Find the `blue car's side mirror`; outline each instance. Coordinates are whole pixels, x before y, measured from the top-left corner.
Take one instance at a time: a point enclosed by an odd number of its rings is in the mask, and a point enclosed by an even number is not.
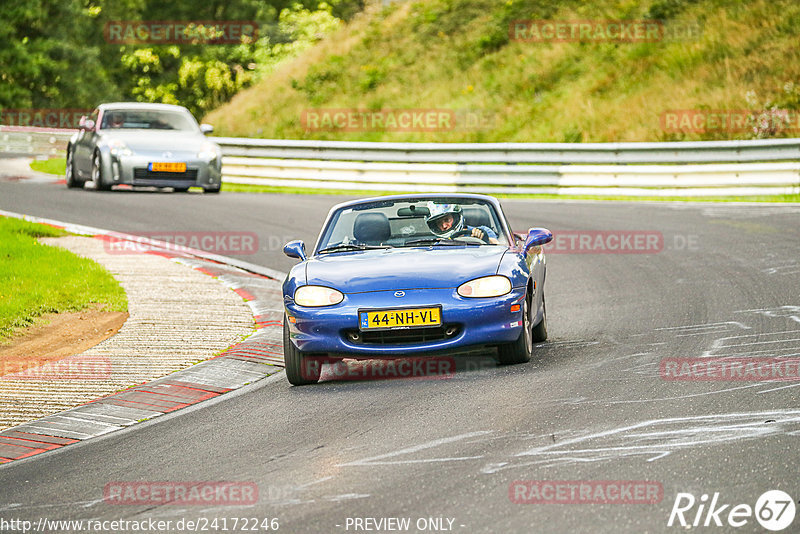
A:
[[[284,246],[283,251],[286,256],[293,258],[297,258],[303,261],[306,260],[305,245],[302,240],[296,240],[288,243]]]
[[[531,247],[543,245],[553,240],[553,233],[544,228],[530,228],[524,246],[525,251],[529,250]]]

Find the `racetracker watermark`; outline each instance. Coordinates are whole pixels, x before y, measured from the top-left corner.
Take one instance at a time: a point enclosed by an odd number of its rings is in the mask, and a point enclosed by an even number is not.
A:
[[[795,381],[800,380],[800,358],[743,358],[725,357],[723,358],[663,358],[660,363],[660,375],[664,380],[675,381]]]
[[[196,250],[223,255],[249,255],[257,253],[259,249],[259,243],[258,236],[252,232],[231,232],[163,231],[161,232],[138,232],[136,236],[128,235],[122,236],[108,235],[104,241],[105,251],[110,254],[136,254],[154,251],[161,252],[165,251],[182,253]]]
[[[105,24],[103,33],[107,44],[180,44],[189,45],[193,44],[212,45],[251,43],[258,39],[259,27],[258,22],[237,20],[223,21],[110,21]]]
[[[89,115],[92,110],[84,109],[31,108],[29,109],[6,109],[0,110],[0,125],[7,126],[32,127],[67,129],[77,129],[82,116]]]
[[[100,356],[75,355],[59,360],[50,361],[35,359],[0,361],[0,380],[106,380],[111,378],[111,361],[108,357]]]
[[[696,23],[665,22],[658,20],[514,20],[509,23],[509,39],[515,41],[536,43],[555,42],[649,42],[698,40],[702,34],[702,27]]]
[[[663,499],[663,487],[660,482],[650,481],[610,480],[518,480],[511,483],[509,487],[509,499],[516,504],[657,504]]]
[[[387,109],[371,110],[351,108],[316,108],[304,110],[301,115],[301,124],[306,131],[381,132],[433,132],[491,129],[496,120],[492,113],[479,110],[455,109]]]
[[[589,230],[587,231],[553,231],[554,240],[545,246],[546,253],[583,254],[654,254],[662,252],[664,248],[664,237],[660,231],[599,231]]]
[[[435,380],[453,378],[456,368],[456,360],[452,357],[428,357],[376,360],[349,360],[331,361],[324,358],[310,358],[306,357],[301,372],[302,376],[307,379],[318,377],[322,380],[376,380],[399,379],[430,379]]]
[[[116,481],[107,483],[104,488],[103,499],[105,503],[116,505],[171,505],[182,506],[191,505],[214,506],[243,506],[257,503],[259,495],[259,486],[254,482],[208,481],[185,482],[181,481],[164,481],[142,482]]]
[[[669,110],[662,113],[659,118],[661,130],[667,133],[735,133],[769,131],[773,133],[783,132],[800,133],[800,114],[795,110],[773,108],[764,110]]]

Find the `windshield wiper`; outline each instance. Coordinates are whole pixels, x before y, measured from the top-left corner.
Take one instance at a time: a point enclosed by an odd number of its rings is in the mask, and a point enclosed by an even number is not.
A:
[[[392,248],[388,245],[375,245],[353,244],[339,244],[321,249],[318,254],[333,252],[353,250],[364,250],[383,249]]]
[[[455,241],[450,239],[442,238],[423,238],[411,240],[406,242],[403,246],[426,245],[426,244],[435,245],[462,246],[471,245],[478,246],[479,244],[475,243],[471,243],[460,241]]]

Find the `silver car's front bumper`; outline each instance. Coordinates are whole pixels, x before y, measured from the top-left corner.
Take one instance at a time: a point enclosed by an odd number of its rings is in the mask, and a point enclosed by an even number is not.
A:
[[[125,184],[135,186],[147,186],[183,188],[197,186],[206,189],[219,189],[221,182],[221,162],[216,159],[209,161],[196,158],[177,158],[170,160],[137,155],[123,156],[110,155],[108,159],[104,162],[107,166],[105,174],[109,185]],[[186,164],[186,172],[154,172],[149,170],[151,163],[165,161],[181,162]]]

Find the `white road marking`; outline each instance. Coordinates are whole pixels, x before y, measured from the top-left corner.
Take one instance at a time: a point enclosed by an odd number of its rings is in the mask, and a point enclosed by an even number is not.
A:
[[[334,478],[334,476],[328,476],[297,486],[296,489],[304,489],[313,485],[315,485]]]
[[[418,463],[439,462],[456,461],[483,458],[481,456],[441,458],[418,460],[405,460],[386,462],[380,461],[382,460],[406,454],[409,454],[474,437],[485,435],[493,431],[476,431],[446,438],[442,438],[392,452],[355,461],[336,465],[340,467],[353,466],[388,465],[410,463]]]
[[[800,432],[800,410],[776,410],[768,411],[654,419],[598,432],[594,432],[552,444],[535,447],[515,454],[514,458],[536,457],[532,461],[522,462],[490,463],[481,469],[482,473],[489,474],[508,469],[534,465],[547,466],[604,461],[631,456],[648,456],[646,461],[651,462],[666,457],[673,451],[707,445]],[[768,420],[776,420],[771,424],[764,424]]]
[[[349,500],[367,498],[371,496],[368,494],[363,494],[351,493],[349,494],[345,494],[333,496],[324,497],[325,500],[333,502],[339,502]]]
[[[779,306],[781,307],[771,308],[739,310],[738,310],[733,313],[756,313],[773,318],[787,318],[799,323],[800,323],[800,306],[790,305]]]
[[[800,272],[800,264],[796,263],[774,267],[769,267],[761,270],[762,273],[769,274],[778,274],[782,275],[793,274]]]
[[[784,339],[765,341],[759,341],[746,343],[727,345],[723,346],[726,348],[732,347],[747,346],[767,344],[778,343],[790,342],[795,341],[800,341],[800,338],[793,338],[789,339]]]
[[[710,349],[703,352],[702,357],[722,356],[726,354],[714,354],[715,351],[735,347],[762,345],[769,343],[787,343],[793,341],[800,341],[800,338],[785,339],[781,339],[773,341],[767,341],[763,340],[731,344],[724,344],[729,340],[744,340],[747,338],[763,338],[787,334],[797,335],[800,330],[784,330],[786,331],[773,332],[758,334],[749,334],[737,336],[729,336],[719,338],[713,341]]]
[[[655,331],[670,330],[701,329],[714,328],[726,328],[730,325],[733,325],[745,330],[753,329],[752,328],[740,322],[734,321],[727,321],[725,322],[709,323],[701,324],[667,327],[656,328]]]
[[[776,391],[791,388],[800,386],[800,384],[796,383],[795,384],[791,384],[779,387],[777,387],[761,391],[758,391],[757,394],[762,394]]]
[[[614,400],[607,400],[609,399],[587,401],[580,403],[571,403],[574,404],[633,404],[668,401],[691,398],[713,395],[756,387],[764,385],[763,383],[754,383],[741,386],[732,387],[714,391],[707,391],[699,393],[682,395],[671,397],[640,399]]]

